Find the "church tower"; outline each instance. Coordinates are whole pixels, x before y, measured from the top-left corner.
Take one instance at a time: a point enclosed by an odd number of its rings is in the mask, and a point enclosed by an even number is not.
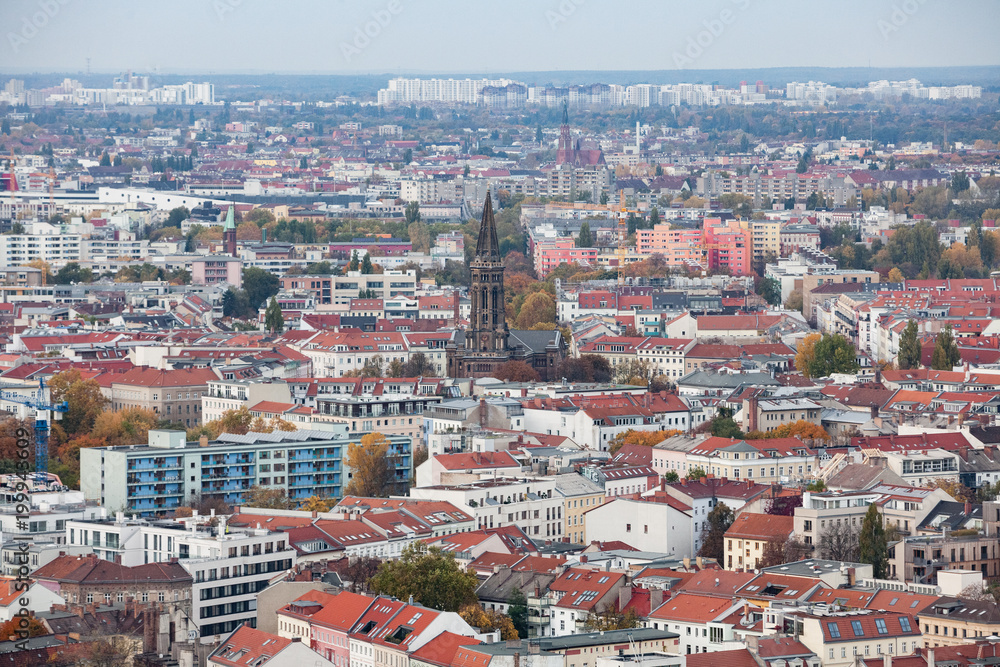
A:
[[[565,164],[571,164],[575,162],[575,152],[570,131],[568,115],[568,105],[564,103],[562,119],[562,123],[560,127],[560,137],[558,141],[556,163],[560,165]]]
[[[234,220],[235,202],[230,202],[223,231],[223,244],[225,251],[233,257],[237,257],[237,239],[236,228]]]
[[[505,314],[504,285],[504,267],[500,254],[490,193],[488,192],[485,202],[475,256],[470,265],[471,278],[470,291],[470,323],[465,335],[465,350],[477,354],[497,354],[505,357],[508,353],[508,330]]]

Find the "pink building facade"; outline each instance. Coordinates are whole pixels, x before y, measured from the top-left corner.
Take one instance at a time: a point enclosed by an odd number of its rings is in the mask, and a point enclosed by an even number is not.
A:
[[[197,259],[192,262],[192,283],[198,285],[208,285],[220,283],[227,283],[237,289],[242,288],[242,263],[240,259],[218,255],[210,255],[203,258]]]
[[[748,275],[751,271],[752,247],[752,231],[741,228],[738,220],[729,220],[723,221],[717,218],[705,218],[702,233],[708,271],[719,271],[727,269],[731,275]]]
[[[595,263],[599,251],[595,248],[577,248],[573,238],[559,238],[555,239],[547,239],[536,242],[533,249],[534,266],[539,279],[543,279],[547,274],[561,264],[566,263],[577,263],[583,265],[591,265]]]

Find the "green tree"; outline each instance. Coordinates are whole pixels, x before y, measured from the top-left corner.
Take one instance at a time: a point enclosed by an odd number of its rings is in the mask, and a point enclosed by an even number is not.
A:
[[[951,370],[961,362],[961,355],[954,337],[951,325],[949,324],[937,334],[931,362],[932,369],[937,370]]]
[[[898,358],[898,368],[901,370],[915,369],[920,367],[922,354],[920,341],[918,335],[918,326],[916,320],[910,319],[900,338]]]
[[[706,477],[708,475],[702,467],[696,467],[689,470],[685,478],[689,480],[695,481]]]
[[[100,158],[99,166],[104,167],[108,167],[112,166],[111,158],[108,153],[104,150]]]
[[[855,348],[848,339],[839,334],[828,335],[824,334],[820,340],[815,343],[814,356],[808,363],[808,376],[814,378],[828,377],[831,373],[855,373],[858,369]]]
[[[600,196],[600,200],[599,200],[601,205],[607,205],[608,201],[609,201],[609,197],[607,192],[602,191],[601,195]]]
[[[474,573],[464,570],[457,562],[453,554],[436,547],[428,547],[422,542],[413,542],[406,547],[398,559],[384,562],[368,584],[373,592],[405,600],[412,596],[415,602],[437,610],[456,612],[466,605],[477,603],[476,589],[480,583]]]
[[[284,329],[284,320],[281,308],[277,302],[275,297],[272,296],[265,313],[265,329],[273,334],[278,333],[282,333]]]
[[[360,263],[357,250],[353,250],[351,258],[348,266],[348,270],[354,272],[358,271],[360,267]]]
[[[663,481],[669,484],[675,483],[680,481],[680,475],[675,471],[669,471],[663,475]]]
[[[588,222],[584,221],[581,226],[576,242],[576,247],[587,248],[593,247],[593,240],[591,230]]]
[[[954,174],[951,181],[951,188],[954,194],[957,195],[970,189],[970,181],[968,175],[963,170]]]
[[[413,153],[411,148],[407,148],[404,153],[403,160],[404,164],[411,164],[413,157]]]
[[[361,274],[372,274],[374,271],[370,253],[366,253],[361,265]]]
[[[873,579],[888,579],[888,537],[885,529],[883,516],[879,510],[877,505],[872,503],[863,519],[858,539],[859,541],[860,562],[873,566]]]
[[[278,293],[280,286],[279,278],[269,271],[255,267],[248,267],[243,269],[242,277],[243,289],[247,295],[250,309],[255,310]]]
[[[11,135],[11,126],[8,118],[4,118],[0,127],[0,133],[7,135]]]
[[[81,268],[79,264],[75,262],[69,262],[55,274],[54,278],[55,284],[65,285],[75,283],[92,283],[94,278],[91,268]]]
[[[508,612],[519,637],[528,638],[528,615],[527,600],[524,594],[520,589],[514,588],[508,599]]]
[[[699,556],[715,559],[721,566],[725,567],[724,559],[725,551],[725,534],[731,526],[735,518],[732,510],[724,503],[720,502],[708,515],[702,535],[702,543],[698,553]]]
[[[769,304],[777,306],[781,304],[781,286],[778,280],[771,275],[761,280],[758,290],[758,294]]]
[[[404,210],[404,218],[407,225],[420,221],[421,218],[419,202],[413,201],[407,204]]]
[[[181,207],[176,207],[170,210],[167,220],[164,224],[164,227],[175,227],[180,228],[182,221],[190,217],[190,212],[185,206],[179,206]]]
[[[713,436],[729,438],[740,438],[744,436],[738,425],[732,417],[733,413],[731,409],[720,406],[717,411],[711,422],[711,432]]]
[[[648,219],[648,228],[653,229],[656,225],[660,223],[660,215],[657,207],[653,206],[650,211]]]

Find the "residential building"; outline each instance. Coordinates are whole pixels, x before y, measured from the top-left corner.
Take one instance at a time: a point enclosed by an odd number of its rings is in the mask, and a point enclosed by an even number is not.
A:
[[[910,655],[921,645],[921,632],[916,618],[912,615],[863,610],[859,611],[817,614],[811,613],[795,613],[793,618],[803,626],[798,639],[823,660],[824,667],[852,667],[859,658],[889,658]]]
[[[642,551],[666,554],[679,558],[694,556],[691,525],[692,520],[691,507],[664,493],[660,492],[648,496],[631,498],[617,497],[584,511],[586,540],[591,541],[620,541]]]
[[[749,274],[751,270],[753,239],[752,232],[743,228],[737,220],[723,220],[716,218],[706,218],[703,222],[703,244],[708,271],[729,271],[730,275],[741,276]]]
[[[933,647],[969,644],[978,638],[995,636],[1000,630],[1000,608],[991,600],[974,600],[945,595],[917,614],[917,621],[923,634],[923,647]]]
[[[128,598],[138,603],[182,602],[190,608],[191,603],[193,576],[176,561],[144,564],[131,567],[99,558],[94,554],[84,556],[61,556],[36,570],[33,577],[58,595],[65,604],[109,604],[124,602]]]
[[[738,514],[725,535],[725,568],[732,570],[744,570],[755,569],[772,564],[765,561],[769,543],[775,542],[784,554],[784,546],[793,533],[793,517],[777,515],[743,512]]]
[[[317,275],[288,275],[280,277],[282,290],[302,290],[312,292],[316,305],[333,304],[346,306],[359,295],[359,290],[375,294],[374,298],[386,300],[397,296],[416,297],[416,272],[412,270],[405,271],[387,270],[380,274],[363,274],[359,271],[351,271],[345,274]]]
[[[333,663],[317,654],[307,644],[258,630],[249,625],[241,624],[230,634],[222,639],[221,643],[207,658],[207,667],[245,667],[249,665],[256,667],[276,667],[288,665],[306,665],[318,667],[333,667]]]
[[[181,423],[188,427],[194,427],[202,423],[202,395],[206,393],[210,381],[219,379],[219,375],[213,368],[193,368],[166,370],[147,367],[136,367],[126,372],[110,378],[110,387],[102,387],[102,391],[110,400],[112,408],[116,411],[134,407],[150,410],[166,421]]]
[[[563,514],[565,518],[565,535],[571,542],[579,544],[587,544],[585,513],[590,509],[603,503],[605,499],[605,490],[603,486],[578,473],[567,473],[556,476],[555,492],[557,497],[562,497],[564,502]]]
[[[303,499],[313,495],[340,497],[351,473],[343,463],[349,445],[360,440],[361,434],[349,434],[346,425],[330,424],[327,430],[302,430],[272,433],[250,433],[239,436],[225,434],[215,441],[186,442],[184,431],[150,431],[148,445],[89,448],[81,451],[81,468],[101,472],[97,475],[83,475],[82,485],[85,497],[111,507],[124,507],[127,513],[148,516],[162,515],[188,503],[193,498],[218,498],[231,505],[239,505],[246,491],[253,485],[283,489],[291,499]],[[400,484],[405,484],[411,475],[410,438],[390,436],[390,453],[394,467],[394,479]]]
[[[196,259],[191,262],[191,268],[192,284],[203,285],[226,284],[238,290],[242,288],[242,261],[238,258],[228,257],[221,255],[212,255]]]
[[[536,272],[540,278],[544,278],[547,274],[561,264],[575,263],[584,266],[593,265],[597,259],[598,249],[593,247],[577,247],[573,238],[543,239],[535,243],[533,255]]]
[[[582,567],[575,567],[567,569],[550,584],[547,597],[551,599],[549,636],[558,637],[576,634],[586,629],[588,615],[618,603],[618,591],[628,582],[625,573]]]

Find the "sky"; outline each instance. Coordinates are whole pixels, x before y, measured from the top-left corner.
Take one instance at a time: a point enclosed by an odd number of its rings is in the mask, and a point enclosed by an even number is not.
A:
[[[698,0],[131,0],[1,0],[0,5],[0,70],[7,72],[83,72],[89,65],[92,72],[193,73],[480,74],[561,70],[662,70],[791,67],[914,67],[1000,65],[1000,40],[996,39],[1000,13],[995,0]]]

